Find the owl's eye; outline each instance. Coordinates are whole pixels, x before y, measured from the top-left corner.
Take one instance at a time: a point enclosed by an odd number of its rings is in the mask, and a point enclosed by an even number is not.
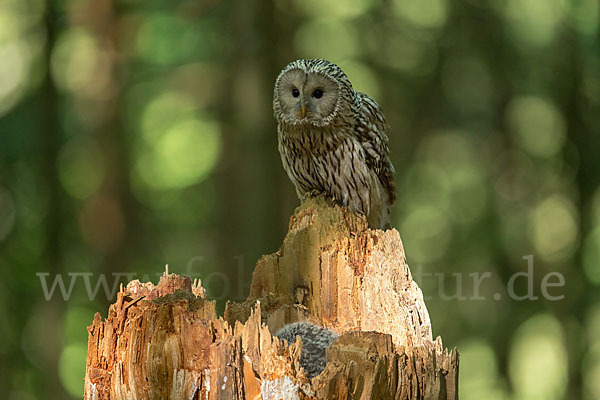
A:
[[[298,96],[299,98],[300,93],[298,89],[297,88],[293,88],[295,89],[292,89],[292,96],[297,98]]]
[[[318,99],[319,97],[320,99],[323,95],[323,91],[319,89],[317,89],[313,92],[312,96]]]

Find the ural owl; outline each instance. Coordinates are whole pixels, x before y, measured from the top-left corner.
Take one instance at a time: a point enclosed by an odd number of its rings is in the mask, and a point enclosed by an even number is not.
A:
[[[389,227],[389,208],[395,200],[395,188],[393,178],[394,169],[389,159],[388,138],[385,131],[388,125],[378,104],[366,94],[355,91],[346,75],[337,65],[322,59],[307,60],[303,59],[292,62],[281,71],[275,82],[273,108],[278,124],[278,145],[284,168],[294,185],[301,200],[311,195],[323,193],[357,213],[366,215],[370,228],[385,229]]]

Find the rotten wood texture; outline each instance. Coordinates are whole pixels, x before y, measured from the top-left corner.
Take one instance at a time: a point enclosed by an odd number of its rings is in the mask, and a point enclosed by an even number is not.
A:
[[[369,230],[365,220],[322,198],[312,198],[304,202],[291,218],[288,233],[280,250],[259,260],[255,269],[249,298],[244,303],[227,303],[224,319],[216,316],[215,303],[206,299],[204,289],[187,278],[166,273],[156,287],[151,283],[131,282],[121,291],[104,322],[98,313],[89,330],[88,354],[85,383],[85,399],[370,399],[458,399],[458,355],[456,350],[445,350],[439,337],[433,340],[429,318],[420,289],[412,279],[398,231]],[[286,323],[304,320],[335,330],[340,336],[327,351],[327,367],[311,383],[300,366],[301,340],[290,346],[271,335]]]

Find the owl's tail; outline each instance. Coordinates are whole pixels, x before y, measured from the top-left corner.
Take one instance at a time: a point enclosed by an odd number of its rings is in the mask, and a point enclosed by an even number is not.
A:
[[[378,176],[373,172],[371,178],[372,181],[370,187],[370,208],[367,216],[367,220],[370,228],[375,229],[380,229],[385,230],[390,228],[390,212],[391,200],[387,191],[382,184]]]

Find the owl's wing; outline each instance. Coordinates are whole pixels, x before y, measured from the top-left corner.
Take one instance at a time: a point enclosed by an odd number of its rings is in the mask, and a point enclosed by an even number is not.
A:
[[[396,197],[395,192],[395,186],[393,178],[394,168],[389,158],[388,137],[386,133],[388,126],[383,113],[379,106],[374,100],[364,93],[357,92],[358,105],[358,114],[355,129],[357,136],[365,151],[367,165],[376,172],[383,186],[386,190],[390,200],[390,204],[394,203]]]

